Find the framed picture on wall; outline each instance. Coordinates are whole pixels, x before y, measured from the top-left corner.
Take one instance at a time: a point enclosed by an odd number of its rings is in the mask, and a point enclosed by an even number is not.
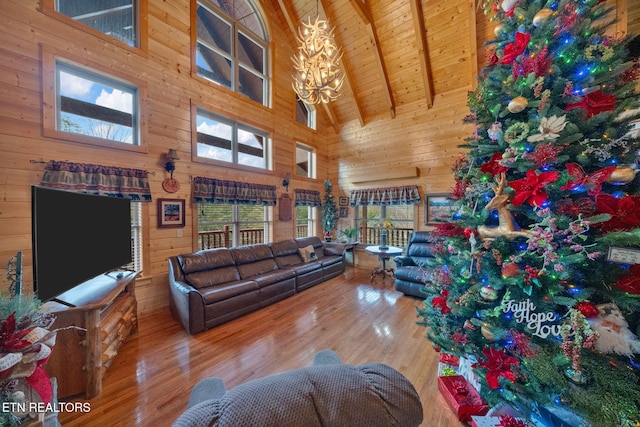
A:
[[[455,200],[451,196],[450,194],[444,193],[440,193],[436,194],[425,194],[424,225],[433,225],[446,220],[450,217]]]
[[[157,203],[158,213],[157,211],[158,221],[158,228],[185,227],[185,199],[158,199]]]
[[[343,197],[339,197],[339,206],[348,206],[349,202],[349,198],[345,196],[341,196]]]
[[[347,218],[348,216],[348,207],[340,207],[339,210],[339,217],[342,218]]]

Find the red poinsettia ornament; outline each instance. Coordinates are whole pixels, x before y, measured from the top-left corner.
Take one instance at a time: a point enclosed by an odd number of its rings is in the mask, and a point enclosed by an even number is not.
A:
[[[439,297],[437,297],[433,298],[432,303],[432,307],[434,308],[439,307],[441,310],[442,314],[446,314],[452,310],[447,306],[446,302],[448,297],[449,292],[445,288],[441,293]]]
[[[492,155],[490,160],[480,166],[480,170],[485,173],[489,174],[493,176],[500,174],[500,173],[508,171],[508,168],[499,163],[503,158],[502,152],[497,152]]]
[[[577,108],[585,109],[587,114],[587,119],[606,111],[613,111],[618,100],[616,99],[614,95],[606,94],[601,90],[597,90],[584,96],[580,101],[566,105],[566,110],[570,111]]]
[[[512,64],[515,59],[524,52],[531,38],[530,34],[516,32],[515,41],[506,45],[503,52],[503,56],[501,60],[500,59],[501,64],[507,65]]]
[[[640,295],[640,264],[635,264],[629,269],[629,273],[624,276],[616,282],[614,286],[619,289],[630,294]]]
[[[533,169],[526,172],[526,177],[509,183],[509,186],[514,189],[516,193],[511,203],[516,206],[522,205],[524,202],[528,202],[532,206],[542,206],[549,196],[543,191],[545,186],[550,183],[555,181],[559,175],[558,171],[544,172],[537,174]]]
[[[606,213],[612,216],[610,220],[600,224],[600,232],[606,232],[621,230],[628,230],[640,226],[640,197],[636,196],[625,196],[620,199],[608,194],[600,194],[596,200],[596,211],[599,213]]]
[[[519,360],[513,357],[507,356],[506,350],[499,350],[492,347],[483,349],[483,354],[487,361],[480,361],[473,366],[478,365],[487,370],[485,377],[490,388],[499,388],[499,378],[503,377],[515,383],[515,375],[511,369],[511,365],[515,366],[519,365]]]

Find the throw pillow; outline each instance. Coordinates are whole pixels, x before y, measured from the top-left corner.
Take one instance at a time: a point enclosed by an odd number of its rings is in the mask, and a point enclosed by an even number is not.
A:
[[[315,250],[312,245],[308,245],[310,246],[299,248],[299,251],[300,255],[305,263],[312,261],[317,259],[316,255]]]

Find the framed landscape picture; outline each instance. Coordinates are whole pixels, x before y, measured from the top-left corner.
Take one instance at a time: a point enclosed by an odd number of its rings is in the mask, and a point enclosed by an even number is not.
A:
[[[158,199],[158,210],[157,214],[158,218],[158,228],[185,227],[185,199]]]
[[[451,214],[453,205],[455,201],[450,194],[444,193],[439,193],[437,194],[425,194],[425,202],[424,224],[427,225],[433,225],[437,223],[445,221]]]

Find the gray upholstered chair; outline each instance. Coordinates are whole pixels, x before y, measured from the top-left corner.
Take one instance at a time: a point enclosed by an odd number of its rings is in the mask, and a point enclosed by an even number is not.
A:
[[[319,426],[382,427],[395,426],[404,427],[419,426],[423,419],[423,410],[418,394],[408,379],[390,366],[379,363],[371,363],[355,366],[342,364],[335,351],[323,350],[315,356],[313,366],[290,371],[247,382],[227,391],[221,378],[206,378],[194,386],[188,404],[188,409],[174,422],[174,427],[227,426],[302,427]]]
[[[395,278],[395,288],[403,294],[425,299],[427,294],[423,292],[424,286],[429,284],[428,265],[428,261],[434,258],[435,248],[435,240],[431,232],[427,231],[415,231],[410,234],[404,255],[395,257],[394,261],[396,265]]]

